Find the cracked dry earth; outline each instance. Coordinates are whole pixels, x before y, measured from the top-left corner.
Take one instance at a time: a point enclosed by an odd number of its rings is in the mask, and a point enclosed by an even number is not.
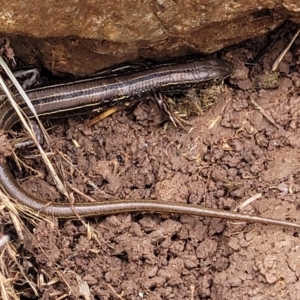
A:
[[[277,32],[224,50],[221,56],[235,64],[235,73],[225,84],[216,102],[204,115],[190,118],[192,125],[188,131],[160,124],[162,115],[154,102],[143,101],[132,110],[118,112],[91,128],[86,127],[89,118],[79,117],[68,118],[65,122],[53,121],[51,132],[56,147],[75,165],[65,171],[66,182],[71,183],[75,200],[79,198],[73,187],[97,199],[164,199],[170,201],[195,204],[228,210],[233,210],[247,199],[260,193],[258,199],[240,211],[244,213],[292,221],[300,223],[299,203],[300,177],[300,98],[299,94],[300,80],[299,37],[281,62],[278,74],[269,74],[272,64],[293,36],[293,30],[283,38]],[[57,299],[64,296],[68,299],[232,299],[300,299],[300,261],[299,232],[295,229],[190,216],[134,213],[91,218],[87,220],[97,239],[90,239],[85,226],[78,220],[60,220],[52,219],[37,221],[34,226],[26,220],[34,238],[25,234],[23,242],[16,242],[27,276],[37,285],[38,297],[27,284],[16,286],[25,299]],[[22,185],[33,194],[55,202],[61,198],[54,188],[50,177],[30,176],[22,180]],[[276,41],[256,63],[248,63],[260,49],[266,47],[270,38]],[[40,167],[37,160],[26,159],[26,163],[36,169]],[[89,180],[101,188],[96,191],[92,188]],[[40,169],[43,175],[47,170]]]

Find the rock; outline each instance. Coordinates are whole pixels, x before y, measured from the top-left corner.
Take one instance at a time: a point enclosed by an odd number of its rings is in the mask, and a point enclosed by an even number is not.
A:
[[[43,60],[48,68],[57,72],[70,72],[74,74],[82,74],[91,73],[108,66],[126,61],[134,60],[140,57],[163,59],[195,52],[211,53],[224,47],[262,34],[275,28],[291,16],[296,20],[299,14],[300,4],[296,1],[289,0],[283,1],[276,0],[260,1],[238,1],[233,0],[217,1],[196,0],[174,1],[167,0],[151,1],[139,1],[135,0],[119,1],[72,1],[68,0],[57,1],[51,0],[44,2],[37,0],[13,0],[1,5],[0,18],[0,24],[3,33],[9,36],[19,35],[12,39],[12,44],[18,45],[21,56],[28,53],[31,58],[35,56]]]

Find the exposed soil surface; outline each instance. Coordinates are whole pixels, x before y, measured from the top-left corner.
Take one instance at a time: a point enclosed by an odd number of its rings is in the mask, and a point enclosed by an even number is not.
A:
[[[163,116],[154,101],[143,101],[133,109],[117,112],[91,128],[87,126],[90,117],[75,117],[52,122],[51,136],[57,150],[63,153],[73,166],[60,159],[65,169],[63,176],[75,201],[89,201],[79,196],[75,189],[96,199],[163,199],[176,202],[197,204],[208,207],[233,210],[250,197],[261,194],[258,199],[240,210],[244,213],[292,221],[300,223],[299,203],[300,177],[300,80],[299,37],[283,59],[276,74],[270,71],[273,63],[288,44],[295,33],[293,25],[287,24],[269,35],[224,50],[221,56],[235,64],[235,73],[226,81],[213,106],[201,116],[188,118],[192,125],[185,130],[175,127],[171,124],[161,125]],[[146,213],[87,218],[88,228],[79,220],[63,220],[49,219],[35,222],[34,228],[27,217],[26,222],[34,237],[25,230],[23,242],[15,241],[25,273],[34,284],[39,296],[35,296],[29,285],[23,282],[16,282],[16,287],[23,295],[23,299],[57,299],[65,295],[65,299],[231,299],[300,299],[299,234],[297,230],[279,227],[188,216],[152,214]],[[32,176],[22,180],[22,185],[31,193],[50,201],[64,201],[54,187],[50,176]],[[38,160],[25,159],[26,163],[35,169],[40,168]],[[48,174],[42,166],[40,174]],[[98,186],[97,191],[90,182]],[[95,237],[90,239],[90,231]]]

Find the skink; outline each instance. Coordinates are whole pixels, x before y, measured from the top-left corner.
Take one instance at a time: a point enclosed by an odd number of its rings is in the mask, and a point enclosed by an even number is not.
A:
[[[74,82],[35,89],[26,92],[34,105],[38,115],[51,117],[60,112],[84,110],[88,107],[107,107],[128,101],[136,101],[142,97],[157,92],[184,90],[220,81],[232,73],[233,68],[232,63],[218,59],[209,59],[205,60],[197,60],[175,64],[160,65],[141,70],[130,72],[124,75],[112,75],[105,78],[101,77],[79,80]],[[74,204],[50,203],[34,197],[20,187],[12,175],[5,159],[0,159],[0,182],[9,195],[14,198],[20,203],[42,214],[65,218],[75,217],[76,213],[81,216],[108,215],[129,212],[151,212],[185,214],[236,220],[267,224],[279,225],[300,228],[300,224],[284,221],[207,208],[196,205],[172,203],[164,201],[140,200],[122,200]],[[19,119],[7,100],[0,107],[0,129],[8,131]],[[23,102],[19,99],[21,108],[31,118],[31,113]]]

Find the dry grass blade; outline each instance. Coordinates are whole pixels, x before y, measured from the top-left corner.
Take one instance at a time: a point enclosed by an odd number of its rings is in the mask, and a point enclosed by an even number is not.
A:
[[[298,29],[297,33],[296,33],[291,41],[288,45],[279,56],[274,63],[272,67],[272,71],[276,71],[279,64],[283,58],[294,42],[295,40],[298,36],[300,32],[300,29]]]
[[[119,295],[112,286],[113,285],[108,284],[107,285],[111,290],[113,293],[113,295],[119,299],[123,300],[125,299],[121,296],[123,295]]]
[[[10,279],[6,277],[0,272],[0,293],[1,299],[6,300],[19,299],[19,297],[17,296],[10,283],[11,281]]]
[[[280,131],[285,132],[284,128],[277,124],[270,114],[262,107],[256,102],[252,96],[250,96],[250,100],[251,102],[260,113],[273,125],[279,130],[282,130]]]
[[[109,109],[105,111],[99,115],[88,122],[88,127],[90,127],[101,121],[111,115],[118,111],[126,109],[126,105],[121,105],[123,106],[116,106]]]
[[[0,57],[0,64],[1,66],[12,82],[21,96],[22,98],[26,103],[30,109],[38,123],[40,127],[43,131],[44,137],[45,137],[48,143],[49,139],[49,138],[47,133],[39,119],[35,109],[27,95],[15,77],[5,62],[1,56]]]
[[[8,209],[8,210],[16,215],[18,215],[18,212],[16,208],[14,203],[10,201],[8,197],[0,190],[0,197],[1,201]]]
[[[37,285],[28,274],[27,266],[30,258],[25,258],[23,254],[18,253],[19,249],[17,249],[13,242],[6,242],[1,249],[2,251],[0,257],[0,299],[20,299],[15,290],[14,289],[14,285],[24,284],[30,287],[28,291],[36,297],[39,297],[38,287]],[[0,198],[9,211],[11,220],[13,220],[15,228],[19,237],[17,245],[25,240],[19,236],[27,235],[27,242],[29,238],[31,244],[35,245],[39,250],[39,252],[47,256],[47,253],[37,239],[30,232],[27,228],[24,222],[20,219],[18,211],[21,210],[21,213],[26,216],[28,212],[24,210],[26,207],[16,204],[8,199],[8,197],[0,191]],[[60,279],[68,286],[71,292],[71,287],[69,287],[68,282],[60,275]],[[30,217],[30,222],[32,222],[33,218],[38,216],[33,213]],[[44,219],[43,220],[51,225],[50,220]],[[49,282],[53,280],[53,276],[49,276]],[[21,256],[23,264],[19,262]],[[59,273],[61,266],[56,271]],[[34,222],[33,225],[35,227]]]
[[[15,265],[20,273],[22,274],[23,278],[25,281],[31,288],[33,292],[36,296],[38,296],[38,292],[36,288],[36,284],[30,280],[29,276],[27,276],[27,272],[24,269],[22,265],[23,264],[20,264],[17,258],[17,251],[14,247],[13,245],[9,244],[7,246],[7,252],[10,258],[15,264]]]
[[[19,259],[17,250],[12,242],[8,242],[8,238],[3,238],[6,236],[2,236],[1,241],[6,243],[2,245],[0,259],[0,299],[19,299],[19,297],[12,286],[17,282],[26,282],[30,287],[33,293],[38,297],[36,286],[30,279],[27,275],[27,273],[24,269],[22,264],[17,260]],[[0,190],[0,198],[5,207],[8,209],[10,218],[14,225],[15,230],[19,241],[24,241],[24,231],[28,232],[26,226],[19,216],[19,212],[18,205],[13,202]],[[25,207],[20,206],[20,210]],[[24,212],[21,210],[22,214]]]
[[[1,201],[7,209],[9,212],[10,216],[20,240],[23,240],[23,228],[25,228],[26,227],[22,221],[19,216],[20,214],[25,217],[28,216],[30,217],[30,221],[32,222],[34,226],[36,226],[35,221],[38,220],[38,221],[42,220],[46,222],[51,223],[51,220],[47,219],[45,216],[41,215],[37,212],[23,205],[21,205],[10,200],[7,195],[3,193],[0,188],[0,197]]]
[[[260,193],[258,193],[254,195],[241,203],[238,207],[233,210],[236,211],[240,211],[244,209],[244,208],[252,203],[261,197],[263,195]]]
[[[56,173],[49,159],[39,143],[34,132],[29,124],[27,117],[23,113],[20,109],[13,96],[8,88],[5,83],[2,76],[0,76],[0,84],[2,88],[19,117],[23,125],[27,131],[34,142],[38,149],[41,154],[41,156],[57,185],[57,186],[61,193],[68,197],[68,194],[62,182]],[[0,59],[0,63],[7,73],[10,78],[16,86],[16,87],[26,102],[25,97],[30,101],[21,87],[14,77],[10,70],[9,70],[1,56]],[[20,88],[23,93],[18,89]]]

